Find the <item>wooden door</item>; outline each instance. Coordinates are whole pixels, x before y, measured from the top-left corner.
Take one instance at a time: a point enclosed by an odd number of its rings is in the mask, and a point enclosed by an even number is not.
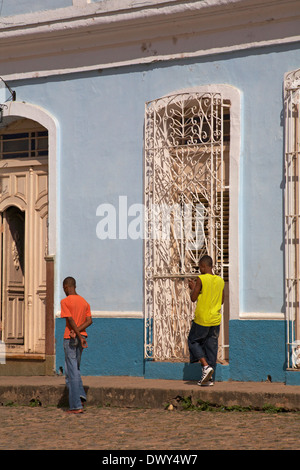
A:
[[[46,280],[46,264],[45,257],[47,253],[48,235],[48,134],[46,129],[42,128],[39,124],[29,120],[20,119],[14,121],[0,131],[0,210],[2,220],[0,262],[2,267],[1,278],[1,312],[2,334],[1,339],[5,341],[7,355],[22,357],[32,355],[43,357],[45,353]]]

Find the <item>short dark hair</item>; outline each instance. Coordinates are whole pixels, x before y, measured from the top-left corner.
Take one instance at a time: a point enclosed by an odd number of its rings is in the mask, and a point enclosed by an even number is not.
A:
[[[199,266],[202,263],[212,268],[213,266],[213,262],[212,258],[208,255],[204,255],[203,258],[202,256],[199,262]]]
[[[65,278],[63,282],[63,286],[76,287],[76,281],[73,277],[69,276]]]

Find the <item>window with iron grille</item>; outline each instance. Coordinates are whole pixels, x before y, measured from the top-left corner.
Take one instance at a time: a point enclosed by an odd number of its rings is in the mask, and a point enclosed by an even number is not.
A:
[[[188,360],[187,338],[195,306],[190,302],[187,280],[198,275],[199,259],[205,254],[209,254],[214,260],[215,272],[224,278],[228,290],[229,244],[229,210],[230,204],[229,181],[230,168],[229,164],[231,103],[218,92],[182,93],[165,97],[146,104],[145,129],[145,197],[146,215],[145,266],[145,356],[155,360]],[[228,323],[228,312],[224,316],[223,333],[220,346],[223,359],[227,357]]]

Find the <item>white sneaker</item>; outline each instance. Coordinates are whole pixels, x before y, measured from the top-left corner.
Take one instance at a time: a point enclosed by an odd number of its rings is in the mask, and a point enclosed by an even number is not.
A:
[[[209,366],[204,366],[206,367],[203,367],[202,375],[201,379],[198,383],[198,385],[203,385],[208,382],[211,377],[212,376],[214,372],[213,368]]]

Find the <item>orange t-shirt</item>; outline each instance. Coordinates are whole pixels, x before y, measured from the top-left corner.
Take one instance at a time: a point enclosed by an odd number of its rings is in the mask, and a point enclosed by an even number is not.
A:
[[[69,295],[61,301],[61,317],[64,318],[72,317],[75,322],[78,327],[85,322],[87,317],[90,317],[91,315],[90,305],[88,303],[84,298],[77,294],[75,295]],[[67,319],[66,326],[64,334],[64,338],[70,338],[70,327]],[[84,329],[80,334],[87,337],[87,333]]]

